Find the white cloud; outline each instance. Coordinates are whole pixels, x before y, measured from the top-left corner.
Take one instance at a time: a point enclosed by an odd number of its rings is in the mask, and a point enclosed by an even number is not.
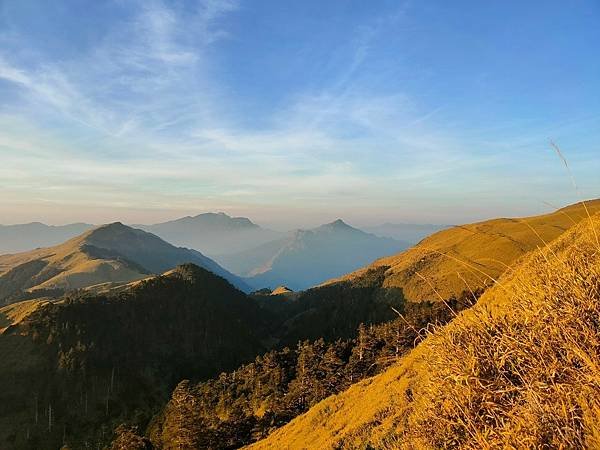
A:
[[[338,76],[318,88],[290,92],[275,110],[267,111],[261,126],[240,126],[239,102],[213,74],[214,64],[210,49],[229,36],[222,21],[239,7],[235,1],[201,0],[193,12],[178,10],[175,2],[139,1],[134,15],[118,23],[87,54],[61,60],[39,58],[36,65],[23,63],[10,48],[0,51],[0,78],[22,93],[18,103],[0,109],[0,192],[7,203],[33,200],[46,204],[110,206],[171,210],[242,208],[325,208],[329,205],[349,210],[392,209],[412,198],[413,204],[435,192],[439,203],[456,191],[500,184],[499,175],[485,170],[506,158],[500,152],[482,152],[480,148],[499,149],[486,140],[488,133],[466,138],[448,126],[441,126],[445,111],[444,106],[425,107],[416,99],[397,88],[383,91],[373,87],[371,78],[358,75],[368,67],[369,55],[387,21],[380,21],[360,32],[343,63],[336,59]]]

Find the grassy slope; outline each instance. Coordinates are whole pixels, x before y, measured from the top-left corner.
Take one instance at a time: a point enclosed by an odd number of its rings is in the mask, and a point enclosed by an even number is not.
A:
[[[496,219],[483,222],[455,227],[435,233],[410,249],[393,256],[377,260],[371,266],[327,283],[359,277],[368,268],[388,266],[384,287],[393,288],[402,288],[405,298],[410,301],[436,300],[441,297],[445,299],[469,289],[476,289],[492,284],[492,279],[497,279],[507,268],[526,253],[543,245],[542,240],[548,242],[556,238],[574,224],[587,217],[584,207],[579,203],[561,209],[550,214],[519,219]],[[591,214],[600,211],[600,200],[594,200],[586,203]]]
[[[354,386],[345,392],[327,399],[253,447],[257,449],[362,448],[535,448],[600,448],[600,326],[597,321],[600,311],[600,247],[590,226],[590,221],[586,221],[545,247],[529,256],[482,297],[477,305],[428,338],[395,366],[384,373]],[[600,214],[593,219],[594,228],[600,233]]]
[[[31,290],[49,288],[76,289],[104,282],[125,282],[144,278],[149,275],[143,269],[126,261],[117,259],[100,259],[83,250],[89,237],[95,230],[91,230],[58,246],[40,249],[18,254],[0,256],[0,276],[9,277],[17,281],[17,287],[23,286]],[[28,263],[39,260],[41,263],[37,270],[30,271],[25,269]]]
[[[96,228],[57,246],[14,255],[0,256],[0,299],[9,302],[20,298],[21,292],[33,292],[44,295],[53,290],[69,291],[107,283],[114,284],[125,283],[142,279],[153,273],[161,273],[184,263],[193,263],[227,279],[240,289],[247,289],[246,285],[239,279],[199,252],[173,246],[154,235],[119,224],[115,223]]]

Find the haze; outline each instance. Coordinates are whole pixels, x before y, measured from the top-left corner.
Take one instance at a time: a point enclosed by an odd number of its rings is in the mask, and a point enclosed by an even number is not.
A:
[[[314,226],[341,217],[355,225],[374,225],[385,222],[462,223],[490,217],[528,215],[553,210],[545,201],[558,206],[600,193],[598,138],[600,134],[600,6],[597,1],[457,2],[333,1],[329,2],[139,1],[60,2],[0,0],[0,224],[40,221],[48,223],[89,222],[153,223],[208,211],[225,211],[277,229]],[[564,167],[549,145],[551,138],[561,146],[581,191],[575,193]]]

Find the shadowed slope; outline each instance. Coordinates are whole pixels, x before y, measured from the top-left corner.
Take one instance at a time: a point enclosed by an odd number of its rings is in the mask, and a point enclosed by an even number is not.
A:
[[[600,311],[600,246],[591,224],[600,233],[600,215],[595,215],[592,221],[585,221],[552,243],[528,257],[481,298],[478,304],[429,337],[398,364],[382,374],[352,387],[342,394],[328,398],[251,448],[261,449],[406,448],[597,448],[600,444],[600,328],[598,322]]]
[[[115,295],[74,294],[54,301],[39,300],[22,302],[0,308],[0,383],[3,387],[0,397],[0,448],[59,449],[65,435],[72,448],[85,448],[84,440],[94,448],[105,445],[116,422],[127,421],[144,425],[168,396],[174,385],[184,377],[202,379],[236,367],[264,351],[262,341],[268,332],[265,312],[257,304],[222,278],[195,265],[183,265],[164,275],[142,281]],[[52,408],[52,420],[48,419],[48,408]],[[11,440],[17,444],[6,447]]]

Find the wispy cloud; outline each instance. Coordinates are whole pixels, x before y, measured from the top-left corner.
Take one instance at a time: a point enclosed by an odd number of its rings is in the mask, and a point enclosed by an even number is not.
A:
[[[453,109],[445,102],[425,102],[395,78],[411,79],[411,72],[399,62],[384,60],[377,54],[383,40],[407,21],[404,7],[348,31],[342,48],[332,48],[327,77],[318,83],[295,87],[261,112],[260,126],[248,118],[238,93],[222,78],[218,49],[236,39],[227,26],[229,19],[244,12],[243,5],[231,0],[206,0],[190,3],[155,0],[114,0],[123,13],[110,22],[105,32],[84,50],[58,58],[33,49],[22,51],[28,36],[0,36],[5,48],[0,51],[0,88],[10,86],[10,100],[0,106],[0,190],[7,203],[52,201],[62,205],[86,204],[107,208],[116,207],[183,210],[264,207],[319,209],[331,203],[344,210],[377,208],[390,210],[412,198],[414,203],[437,194],[441,200],[477,186],[487,189],[503,177],[489,168],[507,161],[494,130],[465,133],[470,124],[454,126]],[[540,142],[542,132],[528,136],[527,144]],[[511,149],[522,141],[512,140]]]
[[[178,11],[159,0],[147,2],[139,2],[134,14],[114,24],[111,31],[88,54],[72,60],[45,60],[42,55],[35,65],[23,67],[16,61],[11,61],[7,52],[0,52],[0,79],[13,83],[23,91],[23,97],[33,107],[41,105],[52,108],[66,119],[76,122],[111,136],[120,136],[141,127],[163,129],[171,123],[176,123],[178,114],[192,108],[195,113],[206,107],[208,98],[201,96],[202,88],[211,87],[203,71],[205,49],[226,35],[217,25],[221,16],[236,9],[234,2],[200,1],[190,14]],[[184,98],[180,88],[185,87],[198,90]]]

